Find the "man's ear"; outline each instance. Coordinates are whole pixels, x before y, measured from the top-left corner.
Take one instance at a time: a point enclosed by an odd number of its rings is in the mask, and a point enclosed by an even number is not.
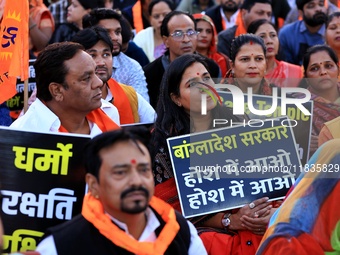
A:
[[[59,101],[59,102],[63,100],[63,95],[64,87],[59,83],[53,82],[49,84],[49,90],[51,95],[54,100]]]
[[[97,178],[93,175],[89,173],[87,173],[85,177],[86,182],[88,186],[88,189],[94,197],[98,198],[100,194],[99,193],[99,186]]]
[[[248,10],[246,9],[242,9],[240,10],[241,12],[241,17],[243,21],[245,16],[248,12]]]
[[[298,13],[299,17],[298,15],[299,19],[301,17],[302,19],[303,15],[303,11],[299,9],[298,8]]]
[[[167,49],[169,48],[168,43],[168,38],[170,38],[166,36],[162,36],[162,38],[163,42]]]

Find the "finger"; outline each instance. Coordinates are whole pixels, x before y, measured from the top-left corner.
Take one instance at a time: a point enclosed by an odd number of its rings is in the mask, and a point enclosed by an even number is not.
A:
[[[240,220],[244,226],[245,227],[249,229],[264,228],[266,228],[269,220],[266,218],[254,218],[246,216],[242,216]]]
[[[271,213],[272,205],[268,205],[268,206],[262,209],[255,212],[254,215],[254,216],[256,215],[258,216],[254,218],[263,217],[265,217],[269,215]]]
[[[273,206],[271,204],[271,202],[265,202],[261,204],[258,204],[254,209],[255,211],[259,211],[263,209],[265,209],[269,206]]]
[[[264,205],[265,206],[266,206],[266,202],[267,202],[269,198],[268,197],[264,197],[253,201],[248,204],[248,206],[250,209],[254,209],[256,207],[260,207],[257,209],[262,209]]]
[[[269,199],[268,197],[262,197],[264,198],[260,198],[254,201],[253,202],[257,205],[267,202]]]

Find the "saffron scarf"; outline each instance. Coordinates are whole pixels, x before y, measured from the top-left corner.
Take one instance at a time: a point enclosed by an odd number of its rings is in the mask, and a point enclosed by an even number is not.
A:
[[[118,129],[120,128],[101,108],[97,108],[86,115],[86,118],[93,123],[95,123],[99,128],[102,132]],[[60,126],[59,131],[60,132],[68,133],[68,131],[62,126]]]
[[[107,84],[113,96],[113,104],[118,110],[120,117],[120,123],[121,125],[135,123],[133,112],[131,107],[129,98],[128,97],[123,89],[119,84],[119,83],[112,78],[108,80]]]
[[[142,30],[144,29],[142,15],[142,7],[141,2],[142,1],[138,0],[132,8],[133,22],[135,24],[133,24],[136,31],[136,34]]]
[[[177,222],[174,209],[163,201],[153,196],[149,204],[161,217],[164,220],[165,224],[155,242],[142,242],[135,239],[117,226],[113,224],[109,215],[105,214],[103,206],[99,200],[95,198],[89,193],[84,196],[82,211],[82,214],[85,219],[91,223],[98,229],[100,233],[108,239],[114,244],[136,255],[160,255],[164,254],[168,247],[174,239],[180,228]]]
[[[240,11],[237,16],[235,24],[237,27],[236,31],[235,32],[235,37],[236,37],[242,34],[246,34],[247,32],[247,30],[244,25],[242,17],[241,11]]]

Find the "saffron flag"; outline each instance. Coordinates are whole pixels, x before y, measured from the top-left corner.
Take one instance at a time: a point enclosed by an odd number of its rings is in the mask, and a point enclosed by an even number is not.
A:
[[[4,10],[0,26],[0,41],[1,39],[0,48],[0,104],[16,94],[16,81],[19,75],[22,81],[28,78],[29,51],[28,42],[29,36],[28,29],[29,9],[27,0],[14,1],[12,0],[7,0],[5,3]]]

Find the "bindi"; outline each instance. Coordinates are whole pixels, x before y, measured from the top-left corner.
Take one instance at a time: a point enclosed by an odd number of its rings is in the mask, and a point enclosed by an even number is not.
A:
[[[201,75],[199,74],[201,73],[197,72],[197,76]]]
[[[136,160],[135,159],[131,159],[131,164],[135,164],[134,165],[136,164]]]

